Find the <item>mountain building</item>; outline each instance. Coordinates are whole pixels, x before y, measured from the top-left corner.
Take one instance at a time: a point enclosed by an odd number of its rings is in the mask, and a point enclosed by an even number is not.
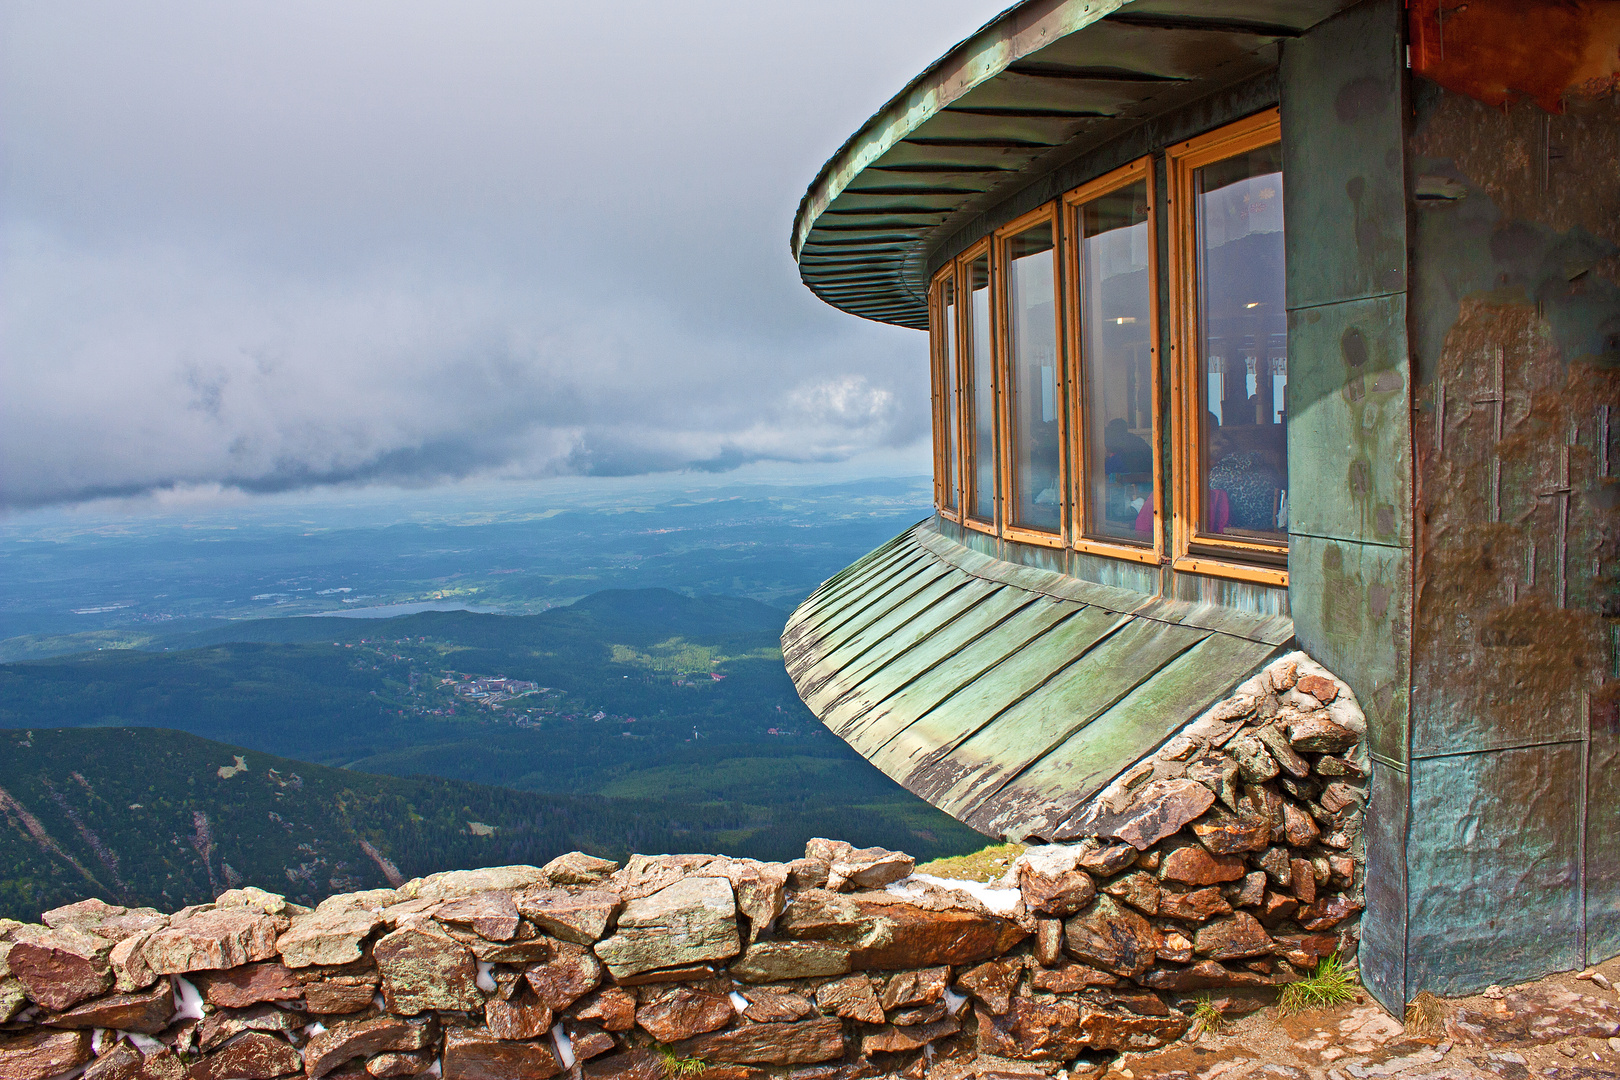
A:
[[[783,648],[800,694],[829,727],[898,782],[985,834],[1039,844],[1081,836],[1098,794],[1275,659],[1298,648],[1346,682],[1365,711],[1370,764],[1359,963],[1366,986],[1394,1012],[1421,990],[1452,994],[1590,963],[1620,953],[1620,590],[1615,559],[1620,530],[1620,5],[1606,0],[1363,0],[1029,0],[1009,8],[923,71],[854,133],[814,178],[793,220],[792,251],[808,288],[849,314],[925,331],[932,382],[934,513],[823,585],[790,619]]]

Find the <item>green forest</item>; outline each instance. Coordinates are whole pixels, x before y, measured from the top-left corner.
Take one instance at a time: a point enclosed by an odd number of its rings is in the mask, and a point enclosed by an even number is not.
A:
[[[364,838],[407,877],[449,867],[542,861],[574,847],[613,857],[630,852],[710,851],[772,859],[796,858],[811,835],[905,849],[922,859],[974,850],[984,839],[900,788],[824,729],[801,703],[783,669],[777,639],[786,614],[759,601],[654,590],[603,591],[564,608],[526,617],[431,611],[392,619],[297,618],[249,621],[161,640],[158,651],[110,650],[0,666],[0,723],[8,749],[0,758],[0,796],[9,824],[0,843],[0,912],[16,917],[82,895],[119,896],[164,906],[198,901],[235,879],[304,898],[383,882],[382,872],[358,845]],[[197,814],[206,816],[219,860],[198,853]],[[535,686],[479,698],[477,689],[498,677]],[[33,815],[57,846],[43,846],[22,815]],[[475,836],[467,822],[496,826],[492,837]],[[220,777],[241,754],[249,769]]]

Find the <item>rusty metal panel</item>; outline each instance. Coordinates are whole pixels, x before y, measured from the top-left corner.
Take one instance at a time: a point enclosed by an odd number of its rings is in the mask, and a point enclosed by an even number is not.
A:
[[[1405,182],[1402,149],[1402,9],[1397,0],[1378,0],[1357,5],[1321,24],[1300,39],[1284,42],[1279,72],[1282,95],[1285,209],[1290,250],[1286,268],[1288,305],[1291,310],[1333,302],[1404,292],[1406,277]],[[1300,248],[1309,248],[1310,257],[1295,257]],[[1290,378],[1290,405],[1296,387]]]
[[[1463,994],[1490,983],[1516,983],[1580,965],[1579,848],[1578,801],[1570,796],[1581,789],[1582,745],[1573,743],[1413,760],[1409,872],[1408,986],[1411,993]]]
[[[1289,353],[1302,359],[1291,364],[1288,391],[1288,450],[1290,474],[1300,481],[1289,486],[1289,531],[1324,538],[1410,547],[1412,532],[1411,427],[1404,295],[1348,301],[1289,312]]]
[[[1290,539],[1290,594],[1297,621],[1300,648],[1352,686],[1369,722],[1369,752],[1390,762],[1404,763],[1408,756],[1409,697],[1410,555],[1404,549],[1351,543],[1294,534]]]

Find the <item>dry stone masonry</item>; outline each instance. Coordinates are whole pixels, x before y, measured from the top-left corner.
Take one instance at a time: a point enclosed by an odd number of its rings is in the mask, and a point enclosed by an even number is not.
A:
[[[704,855],[634,856],[623,866],[576,852],[544,865],[447,872],[386,889],[333,896],[311,910],[251,887],[172,914],[88,900],[45,913],[42,926],[0,921],[0,1075],[10,1080],[180,1080],[438,1076],[446,1080],[575,1076],[583,1080],[661,1080],[682,1062],[703,1062],[711,1080],[842,1080],[882,1074],[960,1076],[975,1061],[1086,1069],[1114,1052],[1160,1047],[1187,1034],[1196,997],[1209,995],[1229,1014],[1251,1010],[1329,953],[1352,954],[1361,893],[1360,825],[1365,793],[1364,721],[1347,686],[1299,653],[1272,664],[1111,784],[1081,812],[1087,837],[1078,843],[1030,847],[991,885],[917,875],[908,855],[818,838],[786,865]]]

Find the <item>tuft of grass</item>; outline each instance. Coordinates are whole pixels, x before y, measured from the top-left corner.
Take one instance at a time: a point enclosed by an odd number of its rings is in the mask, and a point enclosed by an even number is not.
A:
[[[1343,968],[1336,953],[1320,959],[1313,976],[1285,985],[1278,999],[1277,1005],[1284,1013],[1295,1013],[1343,1004],[1353,1000],[1355,995],[1355,981],[1353,976]]]
[[[708,1067],[708,1063],[698,1057],[681,1058],[670,1048],[656,1044],[653,1049],[660,1056],[665,1076],[670,1080],[685,1080],[702,1074]]]
[[[971,854],[938,859],[915,867],[917,872],[944,878],[982,882],[991,882],[1000,879],[1014,860],[1026,849],[1026,845],[1013,843],[988,846]]]
[[[1207,993],[1196,997],[1192,1015],[1191,1037],[1195,1039],[1206,1033],[1219,1034],[1226,1026],[1228,1021],[1211,999]]]
[[[1421,991],[1405,1009],[1404,1026],[1408,1034],[1420,1036],[1435,1034],[1443,1029],[1446,1015],[1445,1003],[1435,995],[1427,991]]]

